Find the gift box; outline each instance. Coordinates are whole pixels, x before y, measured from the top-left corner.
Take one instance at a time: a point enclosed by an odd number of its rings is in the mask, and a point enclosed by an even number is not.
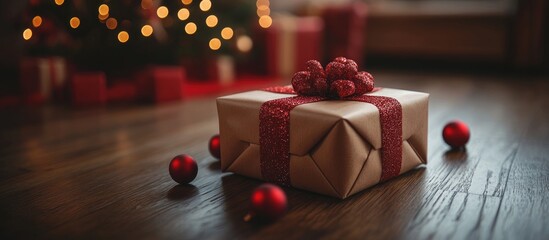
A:
[[[293,73],[298,69],[302,69],[306,60],[313,59],[320,59],[322,55],[322,47],[323,31],[324,27],[322,19],[315,17],[297,17],[285,15],[275,15],[273,18],[273,24],[265,30],[265,43],[266,53],[267,73],[272,76],[287,76]]]
[[[272,88],[267,91],[251,91],[217,98],[221,147],[221,170],[332,196],[343,199],[376,184],[390,179],[426,163],[427,159],[428,94],[410,91],[386,88],[379,89],[361,96],[340,100],[336,100],[318,97],[298,97],[286,88]]]
[[[183,97],[182,90],[182,86],[185,78],[185,74],[183,68],[179,67],[156,67],[151,69],[152,73],[152,77],[154,86],[154,99],[157,103],[177,100],[181,100]]]
[[[207,77],[214,80],[222,85],[230,85],[234,83],[235,77],[235,64],[234,59],[230,56],[222,55],[210,61],[209,60],[207,73],[211,76]]]
[[[356,2],[358,3],[330,6],[325,8],[322,14],[325,26],[325,39],[326,59],[332,59],[339,56],[346,56],[356,61],[360,66],[364,55],[365,31],[367,11],[367,8],[365,4]]]
[[[77,73],[72,76],[71,85],[72,104],[78,106],[100,105],[106,103],[107,99],[107,92],[106,77],[103,72],[90,72],[86,73]]]
[[[65,95],[67,75],[67,65],[65,59],[60,57],[48,57],[46,58],[24,58],[20,63],[20,82],[23,95],[27,98],[38,99],[39,97],[43,101],[54,98],[55,99],[62,99]]]
[[[117,79],[114,83],[107,88],[106,93],[108,102],[132,102],[138,99],[138,95],[136,83],[124,79],[122,80]]]
[[[180,100],[183,98],[183,85],[186,80],[186,72],[184,68],[179,66],[151,66],[135,73],[134,78],[136,82],[137,91],[137,95],[145,100],[159,103]]]

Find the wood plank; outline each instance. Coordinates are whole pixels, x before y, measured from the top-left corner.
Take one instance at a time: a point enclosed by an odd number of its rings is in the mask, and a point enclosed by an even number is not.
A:
[[[494,227],[494,238],[499,239],[515,239],[519,238],[530,239],[535,239],[541,236],[549,237],[549,220],[549,161],[547,144],[549,143],[549,126],[547,125],[549,118],[549,97],[547,94],[548,88],[546,82],[539,85],[535,88],[530,89],[530,93],[539,93],[537,98],[529,104],[535,113],[528,125],[528,130],[521,140],[519,149],[515,160],[512,165],[506,189],[500,206],[496,225]]]

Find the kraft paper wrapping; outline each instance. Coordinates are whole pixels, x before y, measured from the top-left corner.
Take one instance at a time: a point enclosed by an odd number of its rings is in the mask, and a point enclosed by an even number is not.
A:
[[[345,198],[378,183],[381,175],[381,131],[378,108],[368,103],[339,100],[331,100],[300,105],[290,111],[290,169],[291,185],[294,187],[340,198]],[[264,102],[275,99],[289,97],[294,95],[274,93],[263,91],[252,91],[217,98],[217,105],[219,118],[221,149],[221,169],[227,171],[262,180],[260,167],[259,142],[259,109]],[[385,88],[368,95],[385,96],[397,99],[402,105],[403,148],[401,174],[427,162],[428,95],[425,93]]]

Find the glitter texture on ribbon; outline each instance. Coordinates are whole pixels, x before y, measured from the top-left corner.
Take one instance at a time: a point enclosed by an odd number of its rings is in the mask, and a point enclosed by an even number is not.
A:
[[[297,96],[272,100],[261,104],[259,117],[260,119],[259,129],[260,141],[260,167],[263,178],[267,181],[287,186],[291,185],[290,176],[290,111],[295,107],[302,104],[317,102],[326,99],[322,97],[316,97]]]
[[[402,161],[402,106],[396,99],[388,97],[381,96],[361,95],[363,96],[352,97],[347,100],[359,101],[372,104],[378,108],[380,114],[380,118],[382,143],[381,153],[382,171],[380,181],[385,181],[396,176],[400,173]]]
[[[296,94],[296,93],[293,88],[294,87],[287,85],[289,86],[279,86],[269,87],[262,90],[275,93],[292,94]]]
[[[297,96],[272,100],[262,104],[260,111],[260,166],[262,175],[265,180],[283,185],[290,185],[290,155],[289,151],[290,147],[290,112],[294,107],[303,104],[327,100],[329,99],[321,97]],[[382,146],[381,152],[382,170],[380,181],[385,181],[399,175],[402,162],[402,108],[400,103],[396,99],[382,96],[363,95],[342,99],[345,100],[357,101],[371,104],[378,108],[380,115]],[[266,91],[277,93],[286,93],[291,94],[293,90],[288,86],[274,87],[263,89]],[[380,90],[380,88],[375,88],[374,91]]]

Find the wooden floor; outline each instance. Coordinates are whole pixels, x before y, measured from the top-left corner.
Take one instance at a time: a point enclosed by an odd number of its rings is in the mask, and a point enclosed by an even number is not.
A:
[[[376,72],[377,86],[401,88],[431,93],[429,123],[429,164],[393,180],[376,186],[343,201],[299,190],[285,188],[291,206],[288,214],[277,222],[270,224],[256,224],[243,221],[251,191],[262,182],[220,171],[218,161],[210,156],[207,150],[208,139],[218,131],[214,97],[170,104],[119,106],[83,110],[57,106],[0,110],[0,239],[24,238],[193,239],[271,238],[276,239],[363,239],[368,238],[397,239],[546,239],[549,235],[549,79],[530,77],[496,77],[487,75]],[[177,186],[168,175],[168,164],[172,156],[182,153],[193,155],[199,164],[199,174],[191,185]],[[451,152],[441,139],[441,131],[444,124],[453,119],[461,119],[470,125],[472,136],[465,152]]]

